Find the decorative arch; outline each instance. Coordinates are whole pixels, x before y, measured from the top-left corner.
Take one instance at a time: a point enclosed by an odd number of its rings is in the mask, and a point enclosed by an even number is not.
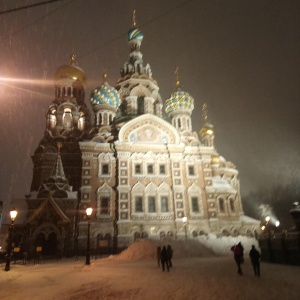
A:
[[[177,130],[170,124],[159,117],[151,114],[145,114],[135,118],[127,123],[120,129],[119,136],[119,142],[130,142],[166,144],[168,143],[175,144],[180,144],[180,136]]]
[[[139,97],[140,96],[147,97],[151,97],[151,92],[146,87],[141,84],[139,84],[139,85],[133,88],[130,93],[130,96],[135,96]]]
[[[97,217],[99,217],[105,215],[110,215],[112,210],[112,203],[113,189],[105,182],[102,186],[98,188],[97,193],[97,214],[96,212]]]
[[[145,186],[139,182],[133,186],[132,190],[131,205],[133,213],[144,213],[145,211],[145,201],[144,197],[145,193]]]

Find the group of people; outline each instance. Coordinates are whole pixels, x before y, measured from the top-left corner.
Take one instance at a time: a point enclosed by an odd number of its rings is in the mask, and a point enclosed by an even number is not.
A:
[[[234,259],[237,265],[238,269],[238,273],[239,275],[243,275],[242,269],[241,266],[244,262],[244,248],[241,243],[240,241],[238,244],[231,247],[231,251],[233,251],[234,255]],[[260,258],[261,256],[259,252],[255,247],[253,244],[249,254],[252,266],[254,271],[254,275],[258,277],[260,277]]]
[[[169,245],[163,247],[159,246],[157,248],[157,259],[158,267],[162,266],[162,269],[163,273],[164,272],[166,268],[168,272],[172,266],[173,248]],[[238,244],[231,247],[231,250],[234,254],[234,259],[237,265],[238,269],[238,274],[243,276],[243,272],[241,266],[244,262],[244,248],[241,243],[240,241]],[[254,273],[255,276],[260,277],[260,256],[261,258],[260,252],[256,249],[254,245],[253,244],[249,254]]]
[[[166,268],[168,272],[172,266],[173,248],[169,245],[166,246],[168,247],[164,246],[161,248],[159,245],[157,248],[157,257],[158,267],[162,266],[162,271],[164,272]]]

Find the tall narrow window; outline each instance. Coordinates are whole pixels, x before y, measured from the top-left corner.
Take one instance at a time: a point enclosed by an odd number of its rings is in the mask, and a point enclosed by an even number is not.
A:
[[[196,197],[192,197],[191,201],[192,199],[192,211],[195,212],[199,212],[198,198]]]
[[[100,200],[100,213],[103,214],[109,214],[109,198],[107,197],[102,197]]]
[[[140,164],[136,164],[135,167],[135,174],[141,174],[141,165]]]
[[[138,111],[137,112],[139,115],[144,113],[144,97],[139,96],[137,100]]]
[[[109,165],[107,164],[102,164],[102,174],[106,174],[105,175],[109,174]]]
[[[160,164],[159,169],[160,174],[166,174],[165,167],[165,165],[161,165]]]
[[[162,196],[161,199],[161,212],[168,212],[168,198],[166,196]]]
[[[178,128],[182,127],[181,126],[181,120],[179,119],[177,120],[178,124]]]
[[[144,211],[142,209],[142,198],[141,196],[137,196],[135,199],[135,210],[136,212],[140,212]]]
[[[234,199],[231,198],[230,201],[230,208],[233,213],[235,210],[234,203]]]
[[[219,200],[219,206],[220,212],[225,212],[224,200],[225,199],[221,198]]]
[[[151,196],[149,196],[148,201],[148,209],[149,213],[154,213],[155,211],[155,197]]]
[[[195,175],[194,168],[194,166],[190,165],[188,168],[189,175],[191,176]]]
[[[151,164],[150,163],[147,167],[148,174],[153,174],[153,165]]]

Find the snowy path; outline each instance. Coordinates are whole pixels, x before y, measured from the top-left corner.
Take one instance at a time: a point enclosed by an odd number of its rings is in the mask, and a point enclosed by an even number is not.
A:
[[[31,264],[25,266],[12,264],[10,272],[3,272],[4,264],[1,265],[0,282],[0,299],[18,300],[53,299],[71,300],[88,299],[165,299],[208,299],[212,300],[217,299],[266,299],[294,300],[299,299],[300,291],[300,267],[262,263],[262,278],[254,277],[249,261],[247,259],[243,267],[245,275],[241,277],[236,274],[236,267],[231,256],[225,257],[191,258],[174,260],[174,266],[169,273],[158,268],[155,261],[117,261],[105,259],[92,260],[91,266],[86,266],[83,257],[80,261],[66,260],[58,262],[47,263],[35,266]]]

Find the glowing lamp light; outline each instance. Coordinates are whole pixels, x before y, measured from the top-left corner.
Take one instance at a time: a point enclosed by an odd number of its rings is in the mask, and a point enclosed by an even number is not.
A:
[[[278,220],[276,220],[275,225],[277,227],[279,227],[280,223],[280,221]]]
[[[87,216],[91,216],[93,209],[90,207],[89,206],[86,210],[86,212]]]
[[[213,131],[209,129],[208,131],[207,129],[207,134],[212,135],[213,133]]]
[[[262,225],[261,230],[265,230],[265,228],[267,227],[263,226]]]
[[[11,212],[10,210],[10,216],[12,221],[14,221],[17,215],[17,212],[14,208]]]
[[[270,220],[270,216],[266,216],[265,219],[268,223]]]
[[[184,223],[187,221],[187,217],[183,217],[182,220]]]

